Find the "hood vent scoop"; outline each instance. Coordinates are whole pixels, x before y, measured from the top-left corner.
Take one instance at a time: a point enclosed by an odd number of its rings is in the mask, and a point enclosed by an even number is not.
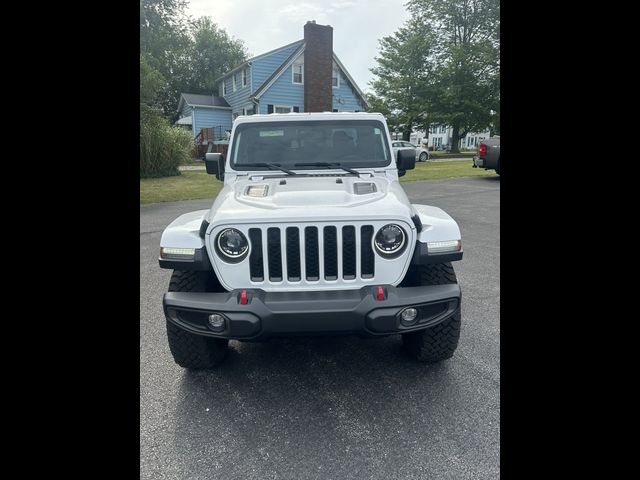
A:
[[[357,182],[358,183],[354,183],[354,193],[357,195],[361,195],[375,193],[377,190],[376,185],[375,183],[371,183]]]
[[[249,185],[245,191],[245,195],[249,197],[266,197],[268,193],[268,185],[264,184],[260,185]]]

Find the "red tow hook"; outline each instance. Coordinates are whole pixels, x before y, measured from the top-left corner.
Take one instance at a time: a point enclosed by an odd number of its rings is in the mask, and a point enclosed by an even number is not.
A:
[[[248,303],[248,299],[247,292],[246,290],[242,290],[240,298],[240,304],[243,305],[247,305]]]
[[[377,292],[377,296],[376,297],[378,301],[383,301],[386,299],[385,296],[384,290],[382,286],[378,286]]]

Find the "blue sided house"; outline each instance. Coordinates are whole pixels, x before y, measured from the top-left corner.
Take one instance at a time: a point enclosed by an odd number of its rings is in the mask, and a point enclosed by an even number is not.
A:
[[[182,93],[178,106],[179,120],[175,123],[190,128],[196,140],[224,140],[231,128],[234,119],[241,115],[298,112],[320,112],[324,111],[351,112],[366,111],[368,106],[361,90],[333,51],[333,30],[331,26],[323,26],[311,21],[304,26],[304,38],[298,41],[250,59],[218,79],[218,95],[206,95]]]

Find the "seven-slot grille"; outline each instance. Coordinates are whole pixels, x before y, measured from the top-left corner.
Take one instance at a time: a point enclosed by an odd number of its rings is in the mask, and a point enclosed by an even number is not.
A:
[[[375,274],[375,261],[372,243],[374,229],[373,225],[324,225],[322,226],[297,226],[258,228],[249,228],[249,239],[252,246],[249,261],[250,279],[254,282],[298,282],[304,279],[309,283],[321,280],[327,281],[365,279],[373,279]]]

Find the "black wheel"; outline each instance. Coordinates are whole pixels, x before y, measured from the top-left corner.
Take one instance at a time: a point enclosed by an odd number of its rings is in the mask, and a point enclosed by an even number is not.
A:
[[[419,156],[419,161],[422,162],[426,162],[428,158],[428,154],[425,152],[421,152]]]
[[[409,356],[419,361],[427,363],[435,363],[452,357],[457,347],[459,339],[461,326],[461,317],[460,308],[450,318],[430,328],[423,330],[402,335],[403,343]],[[422,266],[415,272],[417,285],[436,285],[457,283],[457,279],[451,263],[443,263]]]
[[[167,320],[166,325],[169,346],[175,362],[181,367],[194,370],[211,369],[223,362],[228,350],[228,340],[212,338],[193,334],[184,330]],[[215,277],[208,272],[188,271],[176,271],[172,275],[168,291],[179,292],[196,292],[217,291],[221,288]]]

